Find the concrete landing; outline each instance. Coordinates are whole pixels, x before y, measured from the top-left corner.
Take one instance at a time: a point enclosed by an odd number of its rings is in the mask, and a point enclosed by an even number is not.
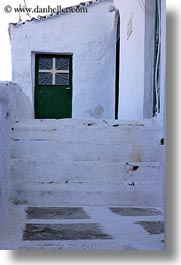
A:
[[[11,205],[9,208],[9,220],[6,231],[1,231],[0,242],[0,249],[47,249],[70,250],[151,250],[161,250],[165,249],[164,224],[164,218],[161,209],[152,208],[118,207],[102,207],[95,206],[87,207],[42,207],[39,205],[38,207],[26,206],[17,206]]]

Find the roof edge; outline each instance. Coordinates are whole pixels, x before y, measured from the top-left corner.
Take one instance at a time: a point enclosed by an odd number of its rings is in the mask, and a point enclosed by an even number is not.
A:
[[[67,15],[71,13],[65,13],[58,11],[60,12],[53,13],[53,12],[47,15],[41,16],[39,15],[37,18],[33,17],[30,19],[23,21],[19,21],[15,23],[9,23],[9,33],[11,32],[10,27],[11,29],[11,25],[12,26],[16,28],[27,23],[28,22],[32,22],[32,21],[36,22],[45,21],[49,19],[51,19],[57,17],[61,15]],[[78,4],[73,6],[65,7],[65,9],[68,8],[76,8],[87,7],[92,6],[103,2],[114,1],[112,0],[91,0],[93,1],[82,2]]]

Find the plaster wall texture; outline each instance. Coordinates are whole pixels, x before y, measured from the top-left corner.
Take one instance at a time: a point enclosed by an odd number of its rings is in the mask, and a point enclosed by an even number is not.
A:
[[[31,101],[32,109],[34,109],[34,83],[35,53],[44,53],[73,54],[73,87],[72,118],[87,118],[114,119],[115,101],[115,60],[116,38],[115,13],[108,12],[108,8],[113,2],[110,0],[98,4],[88,7],[88,13],[78,13],[62,15],[45,21],[26,23],[16,28],[11,25],[12,57],[12,70],[13,82],[17,83],[22,87],[23,91]]]

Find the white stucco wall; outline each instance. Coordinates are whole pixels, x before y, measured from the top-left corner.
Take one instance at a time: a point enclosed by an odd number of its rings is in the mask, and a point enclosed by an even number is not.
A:
[[[11,163],[11,153],[10,132],[10,125],[15,121],[27,118],[32,119],[32,111],[30,101],[18,85],[11,82],[0,82],[0,234],[5,228],[7,220],[9,198],[11,190],[12,184],[10,171]]]
[[[164,201],[165,219],[167,215],[167,192],[166,194],[167,186],[167,136],[167,114],[166,110],[167,106],[166,87],[166,1],[160,1],[161,3],[161,44],[160,65],[160,74],[161,78],[160,79],[160,111],[159,122],[161,126],[164,139],[166,144],[164,147],[162,158],[163,175],[164,177],[163,181],[164,183]]]
[[[144,46],[145,24],[145,14],[138,1],[136,0],[115,0],[114,2],[120,13],[120,41],[121,39],[120,48],[120,80],[119,103],[119,119],[136,119],[143,118],[144,94]],[[133,17],[133,31],[128,40],[127,35],[128,22],[132,15]]]
[[[3,230],[6,223],[8,203],[10,188],[10,122],[8,114],[8,95],[6,90],[4,86],[0,84],[0,234]]]
[[[64,53],[73,54],[73,103],[72,118],[102,118],[114,119],[115,103],[115,36],[116,32],[115,21],[115,13],[108,12],[108,8],[113,2],[110,0],[104,2],[88,7],[88,13],[84,14],[79,13],[62,15],[45,21],[26,23],[16,28],[11,25],[12,59],[12,74],[13,82],[18,83],[30,100],[33,108],[34,102],[34,79],[35,53]]]
[[[8,98],[8,117],[10,118],[10,122],[12,123],[15,121],[19,121],[25,119],[29,119],[33,118],[31,103],[30,99],[27,96],[23,91],[19,85],[11,82],[0,82],[0,85],[1,91],[5,91],[6,94]]]

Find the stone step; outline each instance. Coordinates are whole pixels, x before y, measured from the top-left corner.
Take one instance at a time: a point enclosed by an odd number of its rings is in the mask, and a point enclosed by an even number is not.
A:
[[[158,145],[161,143],[162,136],[157,127],[156,128],[127,126],[128,127],[101,127],[93,128],[95,127],[77,128],[53,128],[30,126],[23,127],[15,127],[11,132],[11,137],[12,141],[28,140],[31,141],[46,141],[53,140],[61,144],[68,143],[76,143],[101,144],[105,143],[109,144],[130,144],[139,145],[143,144]]]
[[[62,161],[96,161],[119,162],[158,162],[162,154],[163,147],[158,145],[133,145],[125,144],[126,145],[119,144],[88,144],[80,143],[82,144],[66,143],[62,144],[55,141],[45,141],[41,140],[35,141],[21,140],[23,141],[18,141],[12,142],[12,152],[11,154],[12,158],[41,159],[46,159],[52,161],[56,159]]]
[[[37,205],[37,202],[42,205],[46,205],[50,207],[51,205],[58,206],[94,206],[92,205],[101,206],[107,205],[112,206],[125,206],[154,207],[163,207],[163,186],[162,182],[149,182],[135,182],[133,186],[132,183],[127,182],[117,183],[89,183],[89,186],[85,183],[71,184],[73,183],[63,184],[43,184],[29,185],[31,184],[23,185],[14,185],[11,195],[11,200],[14,204]]]
[[[56,120],[50,119],[29,119],[17,121],[11,125],[13,126],[11,127],[22,128],[30,128],[34,129],[47,128],[49,129],[54,128],[54,129],[61,128],[59,129],[68,128],[98,128],[105,128],[114,127],[112,128],[119,127],[138,127],[138,128],[142,127],[146,127],[155,128],[160,126],[158,122],[158,120],[153,118],[154,119],[134,120],[103,120],[95,119],[97,120],[89,119],[91,120],[85,119],[60,119]]]
[[[32,159],[12,159],[11,166],[12,179],[16,183],[47,183],[54,182],[52,183],[69,182],[84,182],[88,183],[93,182],[110,182],[114,183],[122,181],[162,181],[162,177],[161,170],[159,162],[148,163],[140,162],[136,163],[112,162],[97,162],[91,161],[63,162],[57,159],[53,161],[37,159],[38,160]]]

